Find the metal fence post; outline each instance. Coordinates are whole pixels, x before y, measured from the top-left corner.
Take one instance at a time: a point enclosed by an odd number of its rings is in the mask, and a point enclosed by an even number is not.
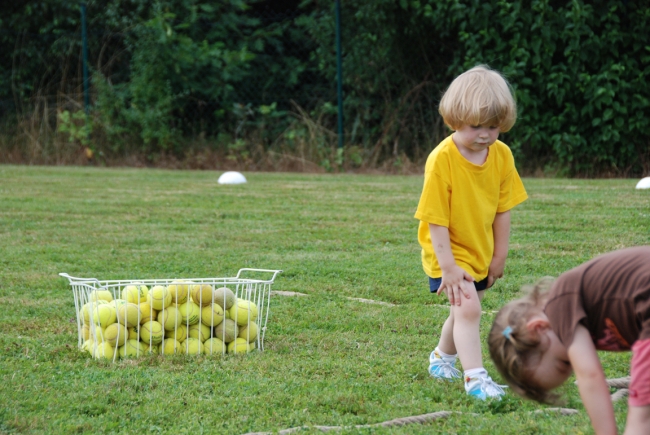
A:
[[[342,69],[341,38],[341,11],[340,0],[336,0],[336,40],[337,62],[337,88],[338,110],[338,135],[339,143],[338,141],[339,153],[342,153],[344,140],[343,125],[343,102],[342,79]]]
[[[84,107],[86,114],[88,114],[90,102],[89,103],[88,74],[88,51],[86,19],[86,3],[81,3],[80,5],[81,11],[82,29],[83,71],[83,81],[84,103]]]

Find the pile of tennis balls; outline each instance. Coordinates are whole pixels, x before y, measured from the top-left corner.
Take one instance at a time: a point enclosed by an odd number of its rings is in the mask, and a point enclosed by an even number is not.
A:
[[[81,307],[78,315],[82,328],[81,333],[84,341],[81,349],[88,352],[96,359],[110,359],[142,356],[150,353],[167,355],[176,354],[198,355],[203,354],[246,353],[255,349],[259,331],[257,320],[260,311],[254,302],[236,296],[227,286],[215,288],[210,284],[176,280],[167,285],[155,285],[149,288],[143,283],[134,282],[122,288],[118,298],[113,298],[113,292],[107,289],[95,289],[89,295],[89,301]]]

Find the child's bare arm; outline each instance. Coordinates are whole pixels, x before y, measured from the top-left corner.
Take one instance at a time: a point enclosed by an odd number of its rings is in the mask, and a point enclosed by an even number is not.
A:
[[[497,279],[503,276],[509,246],[510,224],[511,220],[510,215],[510,211],[496,214],[493,224],[494,250],[493,257],[488,272],[488,287],[491,287]]]
[[[567,350],[570,362],[577,378],[579,391],[585,407],[589,415],[596,434],[616,434],[617,430],[613,407],[608,386],[606,382],[603,370],[594,345],[588,330],[583,325],[578,325],[576,329],[573,342]]]
[[[460,293],[462,292],[465,297],[469,299],[471,295],[465,290],[464,281],[468,281],[472,282],[475,280],[466,271],[456,264],[452,251],[448,228],[443,226],[429,224],[429,227],[433,248],[442,271],[442,281],[440,287],[440,291],[446,293],[451,304],[461,305],[461,300]]]

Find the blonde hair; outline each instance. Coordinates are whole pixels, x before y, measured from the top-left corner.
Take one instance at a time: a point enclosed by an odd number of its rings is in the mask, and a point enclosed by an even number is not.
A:
[[[498,72],[485,65],[479,65],[456,77],[445,92],[439,106],[439,111],[446,125],[453,130],[457,130],[465,125],[476,126],[498,126],[501,132],[508,132],[516,122],[517,114],[516,104],[511,87],[505,78]]]
[[[537,332],[529,330],[527,323],[533,316],[541,311],[548,291],[555,279],[549,277],[544,277],[531,287],[523,287],[527,293],[524,297],[511,301],[502,308],[496,316],[488,337],[488,342],[490,355],[497,369],[512,390],[523,397],[543,403],[553,404],[558,403],[559,396],[536,385],[531,378],[531,374],[535,358],[540,355],[539,345],[541,344],[541,337]]]

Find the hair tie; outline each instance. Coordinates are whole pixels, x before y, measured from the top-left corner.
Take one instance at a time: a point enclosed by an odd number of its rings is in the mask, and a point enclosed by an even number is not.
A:
[[[502,333],[505,338],[509,341],[511,341],[512,327],[508,325],[503,331]]]

